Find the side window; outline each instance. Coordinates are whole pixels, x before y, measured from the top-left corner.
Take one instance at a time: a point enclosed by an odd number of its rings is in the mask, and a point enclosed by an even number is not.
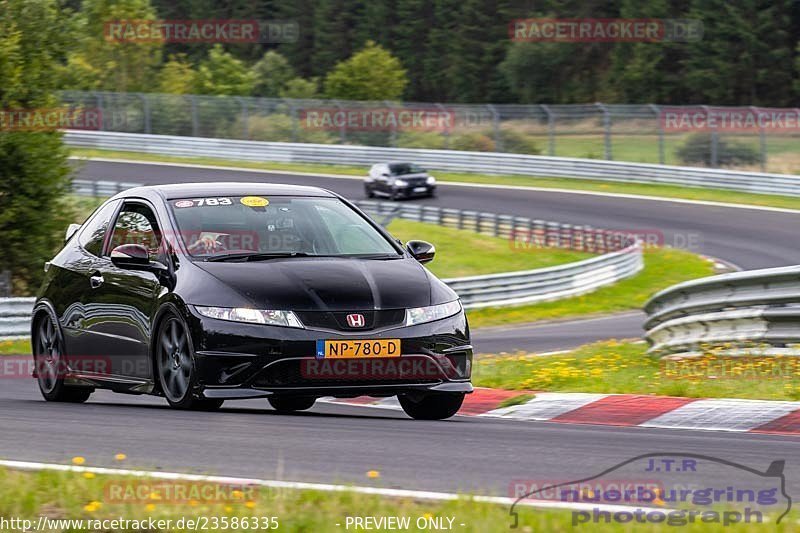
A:
[[[117,201],[112,201],[103,206],[86,222],[81,230],[78,240],[79,244],[87,251],[96,256],[100,256],[106,233],[119,202]]]
[[[161,236],[155,215],[149,207],[138,203],[125,203],[116,220],[108,251],[123,244],[138,244],[143,245],[149,250],[151,259],[160,259],[161,252],[159,248]]]

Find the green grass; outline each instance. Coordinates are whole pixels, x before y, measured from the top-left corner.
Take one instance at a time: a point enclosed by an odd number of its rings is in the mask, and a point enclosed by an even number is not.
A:
[[[135,503],[115,504],[104,497],[111,486],[141,486],[147,480],[99,475],[89,479],[78,473],[54,472],[22,472],[0,468],[0,517],[33,520],[34,527],[40,516],[56,519],[102,520],[107,519],[146,520],[172,520],[172,525],[165,523],[153,529],[142,527],[136,531],[176,532],[190,530],[175,526],[179,518],[193,519],[218,517],[233,525],[232,518],[277,517],[280,531],[339,532],[365,530],[346,526],[347,517],[376,517],[393,516],[410,518],[411,528],[404,531],[421,531],[414,525],[419,518],[453,518],[453,531],[508,531],[511,524],[509,506],[477,503],[467,498],[446,502],[381,497],[350,492],[329,492],[265,489],[255,493],[247,506],[244,502],[212,504],[200,502],[195,505],[183,503]],[[518,506],[521,533],[548,532],[575,532],[571,511],[536,509]],[[655,524],[601,524],[581,524],[581,531],[625,532],[638,531],[675,531],[674,526]],[[725,527],[719,525],[693,523],[685,526],[681,530],[710,532],[733,531],[753,531],[756,526],[736,524]],[[763,526],[764,531],[797,531],[796,515],[789,515],[779,525],[771,524]],[[135,530],[130,527],[123,529],[108,522],[99,528],[91,527],[80,531],[102,531],[112,533]],[[162,487],[186,486],[182,482],[150,481]],[[209,530],[257,530],[241,527]],[[79,531],[76,527],[68,528],[61,526],[60,531]]]
[[[19,340],[12,340],[0,341],[0,355],[11,355],[28,354],[32,353],[29,339],[23,339]]]
[[[733,398],[795,401],[800,399],[800,373],[789,358],[768,358],[775,366],[759,366],[744,359],[726,359],[711,351],[700,358],[666,362],[646,353],[647,345],[643,343],[624,343],[613,340],[589,344],[564,354],[540,357],[522,354],[483,356],[476,360],[473,372],[473,383],[477,386],[517,390],[532,390],[541,391],[644,394],[710,398]],[[727,371],[721,372],[720,367],[728,367]],[[782,371],[773,373],[776,368]]]
[[[435,175],[438,180],[445,182],[462,182],[563,189],[641,195],[646,196],[695,200],[795,209],[800,210],[800,198],[790,196],[757,194],[717,189],[691,188],[674,185],[657,185],[618,183],[595,180],[502,175],[484,175],[478,174],[436,171]],[[293,163],[280,163],[241,161],[204,157],[177,157],[131,152],[79,149],[72,149],[73,154],[80,157],[94,157],[128,159],[146,161],[171,162],[277,171],[285,171],[364,176],[368,170],[364,167]],[[146,182],[146,176],[142,176],[142,181]]]
[[[433,243],[436,248],[436,258],[426,265],[437,277],[446,278],[541,268],[590,258],[593,254],[553,248],[543,248],[521,251],[512,247],[510,240],[480,234],[470,231],[399,219],[394,219],[388,227],[392,234],[403,241],[414,239],[421,239]]]
[[[714,274],[712,262],[686,251],[666,248],[647,249],[644,254],[645,266],[640,273],[632,277],[580,296],[555,301],[515,307],[474,309],[468,312],[470,324],[473,328],[543,320],[557,319],[625,311],[640,308],[653,293],[680,282]]]

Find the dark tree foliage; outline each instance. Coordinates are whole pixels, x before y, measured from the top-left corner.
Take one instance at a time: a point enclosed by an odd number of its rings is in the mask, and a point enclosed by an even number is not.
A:
[[[44,262],[49,259],[62,242],[69,214],[64,198],[69,186],[69,171],[67,153],[57,132],[25,131],[9,126],[0,129],[0,233],[4,250],[0,255],[0,271],[11,271],[14,293],[29,294],[40,282]],[[0,109],[32,110],[55,107],[53,71],[65,44],[51,34],[52,28],[58,23],[59,15],[55,2],[50,0],[0,0]]]
[[[295,43],[226,44],[225,49],[250,65],[273,48],[286,57],[298,76],[323,78],[335,64],[349,57],[372,39],[401,60],[410,80],[403,98],[417,101],[553,103],[606,102],[675,104],[692,103],[787,106],[796,105],[800,97],[798,63],[800,27],[800,2],[791,0],[543,0],[253,0],[151,0],[162,18],[247,18],[292,20],[298,23],[301,35]],[[509,38],[508,25],[515,18],[652,18],[700,20],[705,28],[702,40],[695,42],[625,43],[515,43]],[[165,56],[182,51],[195,63],[206,57],[209,45],[168,44]]]

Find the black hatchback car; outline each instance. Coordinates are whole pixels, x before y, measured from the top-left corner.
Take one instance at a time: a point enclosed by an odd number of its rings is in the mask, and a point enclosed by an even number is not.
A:
[[[472,351],[467,321],[457,295],[421,265],[434,257],[433,245],[411,240],[404,246],[347,200],[319,188],[248,183],[165,185],[130,189],[106,201],[69,237],[63,249],[46,265],[46,276],[33,309],[32,330],[35,372],[43,397],[51,401],[84,402],[97,387],[123,393],[163,395],[173,408],[217,409],[225,400],[264,397],[279,411],[308,410],[319,397],[397,396],[405,412],[416,419],[443,419],[456,414],[471,386]]]

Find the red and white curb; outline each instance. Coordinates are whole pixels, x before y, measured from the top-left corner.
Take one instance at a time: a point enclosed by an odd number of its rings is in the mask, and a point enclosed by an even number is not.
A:
[[[534,398],[518,405],[498,407],[503,400],[530,393],[478,388],[466,398],[460,415],[575,424],[587,424],[657,428],[800,435],[800,402],[732,399],[702,399],[660,396],[588,393],[537,393]],[[343,400],[329,399],[330,402],[390,409],[401,409],[396,398],[377,399],[362,397]]]

